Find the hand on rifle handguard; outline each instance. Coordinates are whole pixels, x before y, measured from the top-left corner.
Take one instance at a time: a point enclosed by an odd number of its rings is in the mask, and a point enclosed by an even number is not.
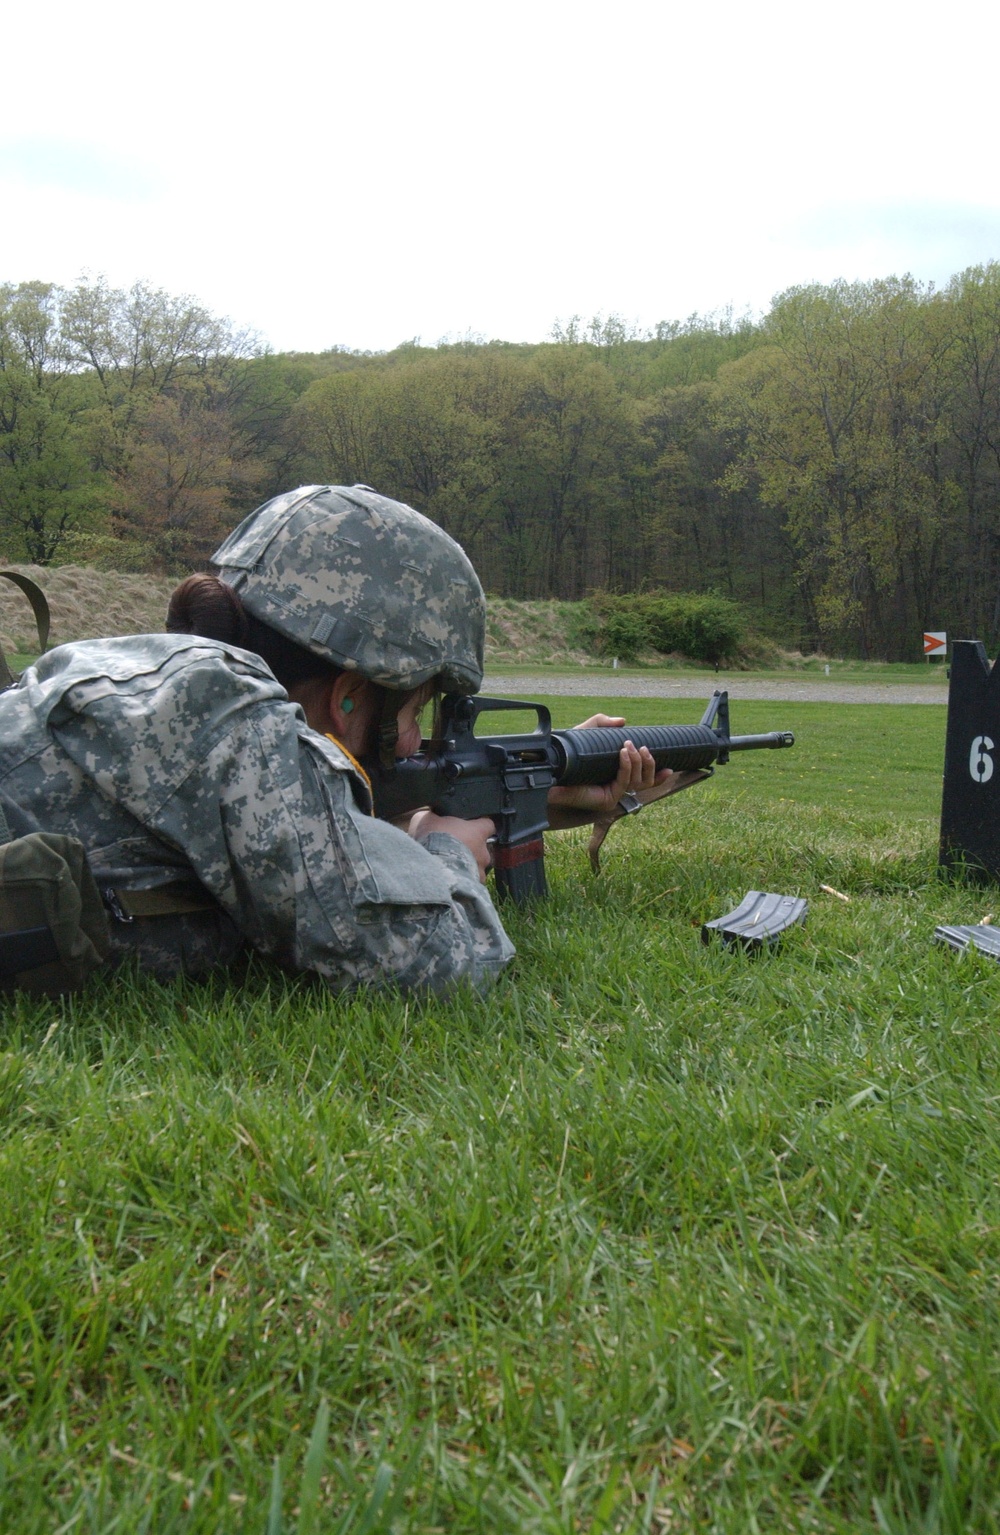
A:
[[[676,793],[711,776],[708,770],[674,771],[666,768],[657,772],[653,758],[647,747],[636,748],[630,740],[622,745],[618,775],[607,785],[556,786],[549,791],[548,799],[550,828],[557,831],[592,823],[595,828],[587,847],[594,873],[600,872],[599,852],[608,832],[617,821],[660,799]],[[582,722],[576,729],[625,726],[625,718],[597,714]]]

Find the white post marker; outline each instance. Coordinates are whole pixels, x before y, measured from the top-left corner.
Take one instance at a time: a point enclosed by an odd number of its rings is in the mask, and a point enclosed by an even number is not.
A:
[[[944,656],[947,652],[947,636],[945,631],[924,631],[923,636],[923,650],[925,657],[938,656]]]

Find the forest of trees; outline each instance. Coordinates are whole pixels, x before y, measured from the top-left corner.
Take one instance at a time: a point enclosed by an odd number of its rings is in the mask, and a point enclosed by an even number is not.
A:
[[[203,562],[232,523],[265,497],[303,482],[366,483],[417,506],[462,541],[489,591],[501,596],[577,598],[596,591],[711,591],[742,603],[759,632],[797,647],[900,660],[918,655],[920,632],[931,626],[996,644],[1000,636],[1000,263],[970,269],[939,291],[905,279],[796,288],[780,296],[760,322],[696,316],[640,336],[613,317],[558,327],[546,344],[464,341],[429,348],[410,341],[387,353],[270,354],[192,301],[138,285],[124,293],[97,279],[67,290],[42,282],[0,285],[0,551],[6,560],[181,572]]]

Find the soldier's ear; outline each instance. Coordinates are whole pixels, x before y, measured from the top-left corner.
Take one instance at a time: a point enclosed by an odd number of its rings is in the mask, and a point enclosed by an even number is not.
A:
[[[359,736],[367,727],[365,721],[366,715],[365,704],[370,692],[368,681],[353,672],[344,671],[339,673],[330,686],[327,698],[328,730],[339,739]]]

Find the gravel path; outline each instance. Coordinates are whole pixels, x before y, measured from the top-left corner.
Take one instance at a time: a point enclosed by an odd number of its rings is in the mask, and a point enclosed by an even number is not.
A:
[[[634,698],[708,698],[714,687],[727,688],[733,698],[750,700],[890,704],[947,704],[948,687],[936,685],[876,683],[868,684],[843,684],[818,678],[805,681],[742,679],[739,674],[670,679],[615,676],[614,672],[588,672],[576,676],[531,674],[485,677],[482,692],[490,696],[515,697],[521,694],[540,696],[588,696]]]

